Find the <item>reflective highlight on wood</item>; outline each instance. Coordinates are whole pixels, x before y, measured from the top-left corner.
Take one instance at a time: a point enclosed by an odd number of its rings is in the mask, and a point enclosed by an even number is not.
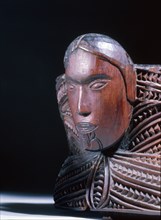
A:
[[[149,215],[155,216],[160,214],[160,199],[161,195],[160,191],[161,177],[161,115],[161,65],[144,65],[134,64],[129,56],[119,43],[107,36],[99,34],[86,34],[76,38],[69,46],[64,57],[65,73],[57,78],[56,86],[58,103],[61,117],[66,130],[69,148],[69,155],[63,164],[56,182],[54,194],[55,206],[58,207],[80,210],[91,210],[109,213],[117,211],[130,212],[141,211]]]

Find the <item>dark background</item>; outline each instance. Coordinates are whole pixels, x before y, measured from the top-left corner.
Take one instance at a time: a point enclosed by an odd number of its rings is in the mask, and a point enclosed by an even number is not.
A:
[[[1,154],[0,158],[1,162],[1,183],[3,191],[19,191],[43,193],[52,193],[56,177],[61,165],[68,153],[66,137],[62,122],[59,116],[57,105],[55,87],[55,78],[60,74],[64,72],[63,63],[63,58],[66,48],[71,41],[79,35],[86,33],[93,32],[105,34],[110,36],[121,43],[130,55],[135,63],[147,63],[157,64],[161,63],[160,44],[161,35],[160,32],[160,1],[149,1],[145,0],[135,1],[81,0],[7,0],[0,0],[0,14],[1,32],[0,36],[1,50],[1,93],[0,97],[1,119],[0,125],[1,129]]]

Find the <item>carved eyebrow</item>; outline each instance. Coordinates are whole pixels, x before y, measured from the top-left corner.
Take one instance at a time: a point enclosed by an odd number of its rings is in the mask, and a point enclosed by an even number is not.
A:
[[[90,76],[85,79],[80,81],[76,80],[71,77],[67,76],[65,76],[67,81],[70,81],[77,84],[88,84],[96,80],[100,79],[104,79],[111,80],[111,77],[106,74],[102,73],[100,74],[98,74]]]

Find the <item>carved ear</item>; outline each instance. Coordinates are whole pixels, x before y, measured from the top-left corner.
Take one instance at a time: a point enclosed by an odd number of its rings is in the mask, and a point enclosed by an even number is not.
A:
[[[132,65],[128,65],[128,67],[127,65],[123,71],[124,78],[126,86],[127,94],[127,98],[130,103],[133,103],[136,99],[136,73],[133,66]]]

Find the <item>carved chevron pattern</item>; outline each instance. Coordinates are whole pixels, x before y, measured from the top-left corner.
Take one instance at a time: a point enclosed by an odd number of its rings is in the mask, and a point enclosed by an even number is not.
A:
[[[123,209],[126,207],[124,205],[120,204],[117,202],[115,202],[115,198],[114,200],[113,196],[110,196],[110,199],[108,207],[110,208],[119,209]]]
[[[161,72],[158,67],[158,71],[153,71],[153,68],[149,68],[149,70],[139,69],[139,67],[138,66],[137,73],[137,96],[138,100],[142,101],[147,100],[161,100]]]
[[[147,125],[135,134],[131,139],[132,146],[132,150],[130,151],[136,151],[136,149],[138,149],[142,147],[155,139],[160,138],[161,138],[161,118],[159,119],[147,124]]]
[[[111,191],[111,202],[115,202],[115,208],[119,208],[119,205],[123,205],[124,208],[136,207],[134,208],[138,209],[149,209],[160,210],[160,200],[159,196],[150,195],[149,193],[143,193],[143,192],[131,187],[126,186],[122,184],[115,182],[114,181],[114,186]]]
[[[148,156],[146,158],[146,155],[141,157],[136,157],[136,160],[145,163],[143,164],[148,164],[155,165],[159,168],[161,164],[161,157],[152,157],[152,158]]]
[[[138,74],[137,77],[138,81],[148,81],[156,83],[161,84],[161,72],[158,70],[157,74],[156,72],[152,72],[152,69],[151,71],[141,70],[139,72],[138,70]]]
[[[125,163],[129,163],[128,166],[133,168],[134,164],[138,166],[136,169],[142,169],[146,167],[147,168],[151,170],[151,172],[157,172],[157,175],[161,174],[160,173],[161,158],[161,154],[149,154],[145,153],[129,152],[124,153],[122,152],[117,152],[113,158],[112,161],[119,160],[119,163],[123,164]]]
[[[129,131],[129,135],[130,143],[129,148],[131,152],[147,152],[152,154],[161,152],[161,146],[160,148],[161,142],[161,77],[160,66],[151,66],[147,66],[138,65],[136,70],[137,72],[137,98],[136,102],[134,106],[133,119],[132,117],[131,125]]]
[[[84,210],[87,208],[86,195],[87,180],[88,180],[90,174],[93,169],[93,165],[99,158],[100,157],[96,154],[86,153],[88,154],[77,156],[77,160],[74,156],[68,157],[68,159],[63,163],[63,168],[60,172],[55,185],[54,199],[57,207],[61,206],[66,207],[71,207],[75,209],[79,209]]]
[[[157,89],[153,89],[150,91],[143,86],[139,85],[139,82],[137,87],[138,89],[138,93],[137,95],[138,99],[143,100],[147,99],[148,100],[152,100],[150,99],[155,100],[159,100],[160,102],[161,98],[161,91]]]
[[[109,179],[110,175],[109,174],[109,168],[108,161],[105,157],[101,155],[100,159],[97,163],[95,169],[95,171],[93,177],[91,186],[91,190],[90,195],[91,199],[90,204],[91,202],[91,208],[96,209],[102,207],[102,208],[106,206],[108,202],[109,198],[109,185],[110,187],[109,181],[110,183]]]
[[[136,164],[132,166],[132,161],[134,160],[129,160],[129,163],[126,162],[124,165],[124,163],[120,163],[116,160],[113,159],[112,162],[113,164],[112,169],[116,175],[117,174],[119,176],[129,177],[124,179],[128,179],[129,181],[138,183],[146,187],[153,188],[157,190],[161,189],[160,188],[161,180],[161,176],[160,178],[159,172],[155,172],[150,169],[145,168],[147,169],[142,168]]]
[[[154,144],[152,148],[151,146],[151,148],[147,150],[147,153],[153,154],[161,152],[161,145],[160,140],[156,142],[158,142],[158,144]]]
[[[154,103],[149,101],[148,103],[139,104],[139,105],[135,107],[133,115],[133,120],[132,118],[133,123],[133,127],[135,127],[139,124],[145,120],[147,120],[147,118],[152,118],[150,117],[156,118],[160,111],[160,107],[159,103]]]
[[[57,81],[57,97],[61,116],[65,126],[70,147],[71,159],[70,155],[63,165],[58,177],[55,188],[54,197],[56,206],[81,210],[91,209],[98,210],[105,210],[110,208],[115,209],[124,209],[156,211],[160,211],[161,201],[160,202],[161,195],[160,191],[161,181],[161,172],[160,168],[161,164],[161,77],[160,66],[152,66],[136,65],[137,81],[137,95],[135,103],[133,103],[133,114],[130,126],[128,130],[126,142],[127,148],[119,148],[112,156],[108,156],[105,152],[95,152],[95,156],[91,156],[90,152],[85,153],[82,149],[82,144],[80,140],[79,135],[75,127],[71,112],[68,103],[65,80],[64,76],[59,77]],[[105,164],[105,161],[111,161]]]
[[[111,166],[111,174],[113,181],[113,185],[110,191],[110,198],[109,207],[118,208],[121,206],[124,208],[145,209],[159,210],[161,205],[160,200],[161,193],[160,192],[161,179],[159,165],[158,167],[158,162],[161,158],[158,154],[158,157],[150,157],[150,155],[142,154],[134,153],[136,154],[121,154],[119,155],[116,154],[111,160],[110,168]],[[150,165],[145,168],[145,164],[149,164]]]
[[[99,204],[100,203],[103,191],[104,183],[105,176],[104,173],[104,164],[101,163],[98,169],[97,170],[97,171],[94,178],[94,184],[93,195],[93,199],[94,205],[96,208]]]
[[[75,170],[74,170],[71,172],[67,172],[67,174],[63,176],[59,175],[55,187],[55,193],[54,197],[56,204],[56,206],[72,207],[78,209],[76,208],[82,209],[86,209],[87,203],[86,205],[85,199],[86,189],[87,179],[90,172],[91,167],[93,163],[91,162],[89,162]]]

